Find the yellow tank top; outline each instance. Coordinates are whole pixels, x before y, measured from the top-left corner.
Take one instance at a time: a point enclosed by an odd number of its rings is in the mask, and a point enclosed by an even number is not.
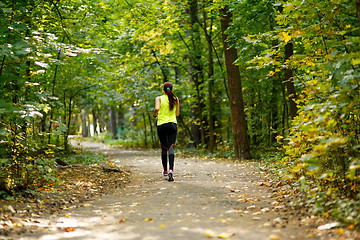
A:
[[[163,95],[159,98],[161,99],[159,112],[158,113],[158,117],[157,126],[159,126],[163,124],[171,122],[176,123],[177,123],[176,114],[176,103],[173,108],[171,112],[169,108],[169,102],[168,97],[167,95]]]

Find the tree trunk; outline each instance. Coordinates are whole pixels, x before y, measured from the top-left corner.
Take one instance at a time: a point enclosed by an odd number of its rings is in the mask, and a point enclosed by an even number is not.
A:
[[[195,91],[194,90],[193,97],[197,100],[191,109],[192,124],[191,128],[192,138],[196,147],[201,143],[205,145],[205,139],[204,122],[202,118],[202,114],[204,105],[203,100],[203,82],[201,58],[201,41],[198,22],[198,0],[188,0],[188,10],[190,17],[191,32],[189,34],[191,38],[192,46],[190,57],[189,73],[191,73],[190,82],[194,87]]]
[[[175,83],[178,84],[179,82],[180,77],[181,79],[181,70],[179,66],[175,66],[175,70],[174,68],[175,72]]]
[[[93,136],[91,134],[91,127],[90,116],[88,107],[86,107],[86,119],[87,125],[88,137],[91,136],[89,137]]]
[[[125,121],[125,117],[124,112],[121,106],[119,106],[118,109],[119,109],[117,113],[117,122],[118,120],[117,124],[120,129],[120,133],[119,134],[120,138],[126,139],[125,138],[125,125],[126,125]]]
[[[237,60],[237,50],[233,47],[229,47],[228,40],[228,36],[225,31],[227,30],[231,22],[232,15],[229,11],[228,7],[224,7],[226,8],[221,9],[221,29],[223,41],[223,45],[225,56],[225,62],[228,80],[230,102],[232,121],[234,140],[235,150],[235,154],[236,158],[241,159],[250,159],[250,148],[248,135],[246,127],[246,122],[244,110],[244,104],[242,92],[242,85],[240,75],[239,67],[233,63]]]
[[[70,94],[69,103],[68,111],[67,122],[67,129],[64,135],[64,146],[65,152],[68,152],[69,150],[68,137],[70,133],[70,129],[72,113],[72,98]],[[64,94],[64,100],[65,112],[66,110],[66,97],[65,99],[66,94]]]
[[[152,142],[152,147],[155,147],[156,145],[156,136],[153,125],[154,123],[154,127],[156,125],[155,120],[153,120],[149,111],[147,111],[147,115],[150,127],[151,138]]]
[[[286,98],[286,92],[284,84],[282,84],[281,85],[282,101],[283,106],[282,109],[282,123],[283,129],[289,129],[288,112],[288,106]],[[279,74],[279,81],[282,83],[282,78]],[[284,134],[283,132],[282,134]]]
[[[286,67],[288,68],[285,68],[285,83],[287,90],[289,105],[290,112],[290,116],[291,118],[295,118],[297,114],[297,106],[295,102],[296,98],[296,92],[295,87],[293,81],[293,72],[291,68],[290,67]],[[290,59],[290,58],[293,54],[293,44],[290,42],[288,42],[285,46],[285,59],[286,61]]]
[[[98,128],[97,123],[98,121],[97,116],[97,112],[93,107],[92,111],[93,121],[93,132],[94,136],[98,135],[97,126]]]
[[[275,137],[277,136],[274,136],[273,131],[277,132],[278,126],[278,108],[277,97],[278,93],[277,88],[277,78],[280,73],[279,71],[272,79],[272,89],[270,102],[270,106],[271,110],[270,113],[270,126],[269,131],[270,129],[269,138],[269,145],[270,145],[275,141]]]
[[[106,132],[104,131],[107,130],[107,125],[108,127],[106,116],[108,116],[108,112],[106,108],[104,107],[99,109],[99,113],[98,117],[99,127],[100,133]]]
[[[89,135],[88,129],[87,118],[87,109],[82,109],[81,111],[82,127],[82,137],[88,137]]]
[[[144,113],[142,114],[143,118],[144,132],[144,138],[145,136],[144,142],[145,146],[149,145],[147,143],[147,129],[146,125],[147,125],[146,121],[146,117]],[[140,141],[139,142],[140,144]]]
[[[214,109],[215,101],[213,97],[214,83],[214,78],[213,80],[214,72],[213,47],[212,38],[213,17],[210,18],[210,22],[209,31],[206,29],[208,29],[207,22],[207,16],[206,11],[203,11],[204,26],[204,30],[207,43],[208,51],[208,85],[208,97],[209,117],[208,115],[209,123],[209,139],[208,148],[210,152],[213,152],[215,148],[215,120]],[[212,1],[209,2],[212,3]]]
[[[55,88],[57,77],[58,69],[59,65],[55,65],[54,75],[52,81],[52,91],[51,89],[52,96],[55,96]],[[48,129],[49,133],[51,132],[52,126],[52,122],[54,114],[54,107],[51,107],[50,114],[49,123],[49,127]],[[57,60],[60,60],[61,52],[61,48],[58,52],[57,56]],[[50,144],[51,139],[51,135],[50,133],[48,139],[48,144]],[[65,38],[63,36],[62,43],[63,43]]]
[[[116,115],[116,111],[115,107],[111,106],[110,109],[109,118],[110,116],[110,126],[113,138],[113,139],[117,139],[117,126]]]

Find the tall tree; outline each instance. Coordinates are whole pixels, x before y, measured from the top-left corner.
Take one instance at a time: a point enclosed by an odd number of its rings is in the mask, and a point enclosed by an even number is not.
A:
[[[297,114],[297,105],[295,101],[296,99],[296,90],[294,85],[293,76],[293,70],[288,65],[285,69],[285,83],[287,91],[289,104],[290,114],[291,118],[295,118]],[[285,46],[285,60],[288,62],[293,54],[293,43],[291,42],[287,42]]]
[[[229,45],[228,39],[228,35],[226,32],[232,20],[231,19],[232,15],[227,6],[226,6],[220,10],[221,18],[221,28],[225,58],[225,62],[228,80],[230,102],[232,121],[233,131],[235,150],[235,154],[236,158],[243,159],[250,159],[250,149],[249,138],[247,132],[246,119],[245,117],[244,104],[242,92],[242,85],[239,68],[235,63],[238,57],[236,48]]]
[[[117,136],[117,125],[116,112],[116,108],[114,106],[110,106],[109,112],[110,126],[112,134],[112,138],[115,139],[119,138]]]
[[[215,114],[215,108],[216,102],[214,96],[214,86],[215,82],[214,75],[214,63],[213,44],[212,40],[214,20],[213,12],[211,10],[210,14],[211,16],[209,17],[204,7],[203,12],[203,26],[202,26],[207,44],[207,48],[208,82],[208,107],[209,111],[208,122],[209,135],[208,144],[208,148],[210,152],[213,152],[215,148],[216,142],[215,135],[216,137],[215,130],[215,123],[216,119]],[[208,4],[212,4],[214,2],[210,0]],[[209,20],[209,25],[208,23]]]
[[[200,144],[205,144],[205,133],[203,117],[203,110],[204,106],[203,97],[204,92],[203,90],[204,86],[203,75],[203,67],[201,58],[202,56],[201,42],[198,17],[199,13],[197,0],[188,0],[188,12],[190,20],[189,21],[191,28],[189,32],[189,35],[191,39],[191,47],[189,55],[190,61],[189,67],[190,77],[190,81],[194,89],[193,94],[195,100],[192,109],[192,122],[191,129],[193,140],[196,147]]]

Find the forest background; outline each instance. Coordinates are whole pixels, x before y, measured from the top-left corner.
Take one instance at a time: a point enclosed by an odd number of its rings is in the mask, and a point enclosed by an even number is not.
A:
[[[158,147],[155,122],[152,116],[155,97],[161,94],[163,82],[169,81],[174,84],[174,92],[181,101],[181,114],[178,119],[179,131],[177,147],[197,154],[235,159],[257,158],[263,168],[269,169],[288,183],[287,194],[301,199],[297,204],[310,206],[313,211],[358,226],[360,222],[360,89],[359,85],[360,49],[360,0],[222,0],[150,0],[146,1],[128,0],[0,0],[0,165],[0,196],[5,199],[31,193],[43,185],[56,184],[56,171],[55,156],[64,156],[71,150],[68,141],[69,135],[93,136],[124,147]]]

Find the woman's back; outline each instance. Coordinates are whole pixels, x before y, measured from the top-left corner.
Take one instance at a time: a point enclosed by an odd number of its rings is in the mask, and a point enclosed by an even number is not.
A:
[[[159,126],[166,123],[170,122],[177,123],[176,116],[176,110],[177,106],[175,105],[173,109],[171,111],[169,105],[169,100],[167,95],[163,95],[161,96],[160,97],[160,108],[158,114],[158,118],[157,125]]]

